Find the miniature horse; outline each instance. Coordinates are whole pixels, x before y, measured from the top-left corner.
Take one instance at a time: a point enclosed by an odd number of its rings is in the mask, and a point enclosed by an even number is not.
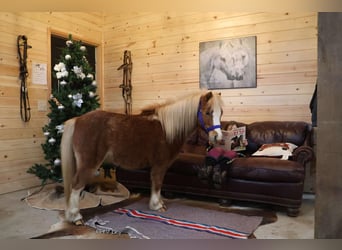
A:
[[[69,221],[78,224],[82,224],[82,217],[79,211],[79,201],[80,193],[91,180],[104,161],[109,162],[126,169],[151,168],[151,193],[149,207],[153,210],[165,211],[166,207],[161,198],[161,189],[166,171],[176,158],[186,138],[200,125],[209,135],[209,143],[214,143],[222,138],[220,122],[222,112],[220,95],[207,92],[192,95],[183,99],[146,109],[140,115],[126,115],[97,110],[90,112],[79,117],[68,120],[65,124],[61,144],[62,170],[66,203],[65,218]]]

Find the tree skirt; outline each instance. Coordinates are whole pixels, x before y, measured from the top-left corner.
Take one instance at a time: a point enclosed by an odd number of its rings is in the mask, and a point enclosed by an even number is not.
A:
[[[148,207],[148,199],[145,198],[130,205],[99,215],[93,217],[86,221],[86,225],[95,228],[98,232],[114,234],[127,233],[131,238],[148,239],[225,239],[229,238],[240,239],[246,239],[250,237],[262,221],[263,216],[247,216],[234,213],[226,212],[186,205],[176,201],[168,200],[167,203],[168,208],[166,212],[151,211]]]
[[[25,199],[28,205],[36,208],[50,210],[65,210],[65,199],[62,185],[55,184],[51,184],[46,186],[39,192],[39,188],[28,191],[28,195]],[[116,186],[111,190],[105,189],[107,190],[102,189],[99,185],[96,190],[97,191],[91,192],[83,191],[80,198],[80,208],[83,209],[96,207],[100,205],[104,206],[120,202],[129,198],[130,194],[128,189],[118,182],[116,182]]]

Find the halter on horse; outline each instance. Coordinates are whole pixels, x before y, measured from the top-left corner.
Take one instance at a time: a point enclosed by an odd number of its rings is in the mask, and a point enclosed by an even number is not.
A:
[[[204,94],[195,94],[175,102],[171,102],[146,109],[139,115],[128,115],[99,111],[93,111],[79,117],[68,120],[65,124],[61,145],[62,169],[66,201],[67,205],[65,215],[67,220],[75,223],[83,219],[79,211],[79,199],[80,193],[93,177],[96,171],[103,162],[109,162],[126,169],[137,169],[151,167],[151,194],[149,206],[151,210],[167,210],[161,198],[161,189],[166,171],[176,158],[186,138],[200,125],[209,134],[209,143],[214,143],[222,138],[220,123],[222,112],[222,103],[219,95],[208,92]]]

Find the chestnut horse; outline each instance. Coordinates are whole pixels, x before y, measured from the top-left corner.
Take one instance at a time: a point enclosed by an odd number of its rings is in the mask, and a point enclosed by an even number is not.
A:
[[[161,198],[161,189],[167,169],[176,158],[185,140],[199,125],[206,130],[209,136],[209,144],[222,139],[220,121],[222,113],[220,94],[206,93],[194,94],[180,100],[159,105],[145,109],[139,115],[127,115],[96,110],[65,122],[61,145],[62,170],[66,203],[65,217],[67,221],[82,224],[82,217],[79,210],[79,197],[86,184],[90,182],[96,171],[104,161],[109,162],[126,169],[151,168],[151,193],[149,207],[153,210],[165,211],[166,207]]]

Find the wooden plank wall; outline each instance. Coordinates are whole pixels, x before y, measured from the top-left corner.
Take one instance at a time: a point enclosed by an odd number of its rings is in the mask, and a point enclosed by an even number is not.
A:
[[[250,36],[257,36],[257,88],[220,90],[225,101],[223,120],[236,120],[246,122],[269,120],[297,120],[310,121],[309,103],[313,92],[317,74],[317,13],[301,13],[154,13],[106,14],[104,26],[104,48],[105,52],[104,73],[105,84],[104,95],[104,109],[123,112],[123,100],[119,86],[122,81],[122,71],[115,70],[122,64],[122,58],[124,50],[131,50],[133,60],[133,111],[138,112],[144,106],[156,102],[161,102],[171,97],[178,97],[182,95],[199,89],[199,42]]]
[[[50,64],[50,33],[62,34],[66,36],[71,33],[75,37],[95,43],[102,44],[102,33],[103,13],[69,13],[42,12],[38,13],[32,12],[10,13],[0,12],[0,128],[0,193],[4,193],[29,187],[40,184],[40,180],[33,175],[26,173],[27,169],[35,163],[44,163],[44,156],[40,144],[46,142],[42,132],[42,128],[48,121],[46,116],[47,112],[38,111],[38,100],[45,101],[49,98],[50,92],[49,85],[40,85],[32,84],[30,75],[28,78],[28,87],[32,117],[28,124],[21,121],[19,110],[19,89],[20,83],[18,78],[19,72],[16,43],[17,35],[26,35],[28,38],[28,44],[32,46],[28,51],[28,70],[30,74],[32,62],[43,63]]]
[[[50,64],[50,33],[66,35],[70,33],[76,38],[99,45],[97,52],[97,76],[103,109],[123,112],[124,108],[119,86],[122,81],[122,72],[116,69],[121,65],[124,50],[131,50],[133,57],[133,109],[136,114],[143,106],[156,102],[160,102],[172,97],[178,97],[199,89],[199,61],[198,56],[199,42],[249,36],[257,36],[257,88],[249,89],[220,90],[225,102],[223,119],[250,122],[260,120],[299,120],[310,121],[310,112],[308,106],[315,84],[317,73],[317,13],[139,13],[123,13],[26,12],[12,13],[0,12],[0,190],[0,194],[34,186],[40,183],[38,178],[25,172],[33,163],[44,162],[44,156],[40,145],[44,140],[41,129],[47,121],[46,112],[38,111],[38,101],[45,101],[49,98],[50,90],[48,86],[32,84],[29,76],[28,83],[32,114],[32,120],[26,124],[21,121],[19,113],[19,73],[16,43],[17,36],[22,34],[27,36],[32,49],[28,51],[28,67],[30,73],[32,62]]]

